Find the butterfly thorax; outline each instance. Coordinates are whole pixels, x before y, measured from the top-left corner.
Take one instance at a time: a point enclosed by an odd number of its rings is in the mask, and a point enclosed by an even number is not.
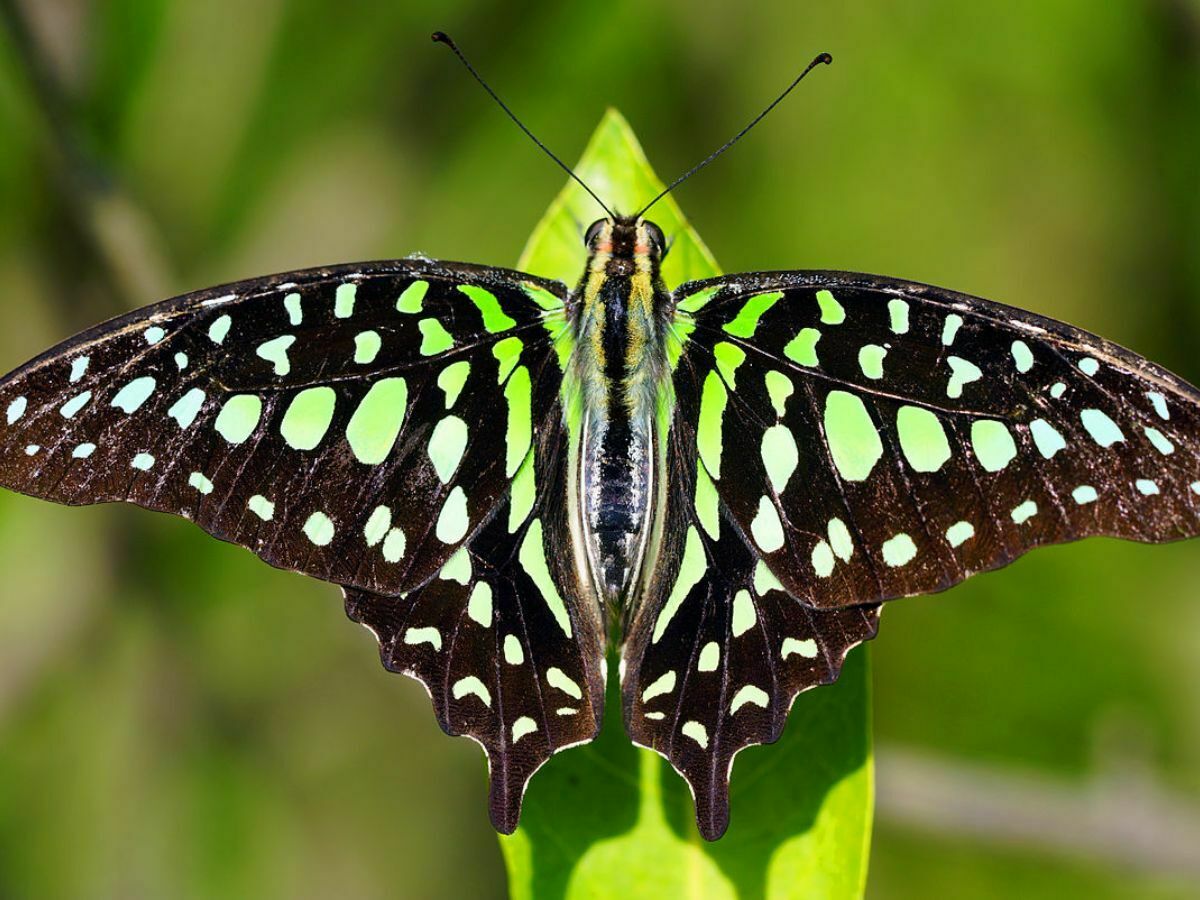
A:
[[[591,237],[588,265],[572,300],[576,338],[571,370],[582,402],[576,481],[583,526],[583,552],[593,585],[610,611],[619,608],[636,582],[645,553],[657,476],[655,414],[660,389],[666,378],[663,347],[668,296],[659,273],[661,248],[641,221],[621,219],[606,221]]]

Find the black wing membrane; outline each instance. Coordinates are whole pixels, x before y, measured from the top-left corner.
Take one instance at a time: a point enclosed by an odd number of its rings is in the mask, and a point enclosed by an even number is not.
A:
[[[776,740],[796,692],[836,678],[846,649],[874,635],[880,601],[943,590],[977,572],[1002,566],[1033,547],[1098,534],[1156,543],[1197,535],[1200,527],[1200,393],[1177,377],[1128,351],[1070,326],[984,300],[910,282],[837,272],[783,272],[718,278],[681,287],[673,327],[681,345],[674,381],[677,405],[672,434],[674,525],[683,547],[664,542],[660,576],[635,616],[626,647],[625,712],[631,735],[665,754],[694,787],[701,830],[710,839],[724,830],[731,759],[742,746]]]
[[[422,260],[404,260],[297,272],[189,294],[127,315],[83,333],[0,380],[0,486],[66,504],[124,501],[189,518],[218,538],[243,545],[271,564],[344,585],[349,615],[376,631],[386,666],[418,677],[427,685],[443,728],[474,737],[485,747],[494,776],[492,817],[502,831],[514,829],[525,780],[552,751],[595,735],[602,701],[603,630],[560,562],[561,504],[547,499],[565,465],[555,341],[563,322],[563,286],[507,270]]]

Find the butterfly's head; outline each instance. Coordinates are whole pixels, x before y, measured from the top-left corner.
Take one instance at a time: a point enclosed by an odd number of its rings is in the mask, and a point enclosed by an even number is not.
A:
[[[657,271],[658,265],[668,249],[664,233],[654,222],[637,217],[616,217],[596,220],[585,232],[584,242],[593,261],[600,261],[608,275],[629,275],[637,271]]]

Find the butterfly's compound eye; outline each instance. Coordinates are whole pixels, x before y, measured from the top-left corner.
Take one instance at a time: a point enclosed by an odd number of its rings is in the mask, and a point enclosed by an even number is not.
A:
[[[666,249],[666,241],[664,233],[658,225],[650,221],[646,221],[644,225],[648,239],[655,248],[659,255],[665,255]]]
[[[599,219],[592,223],[585,232],[584,239],[585,246],[592,247],[602,231],[607,219]]]

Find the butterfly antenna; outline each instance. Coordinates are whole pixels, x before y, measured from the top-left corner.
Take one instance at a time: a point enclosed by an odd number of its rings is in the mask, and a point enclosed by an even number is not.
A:
[[[735,144],[752,129],[781,102],[785,99],[807,74],[819,64],[831,64],[833,60],[831,54],[824,52],[815,57],[784,91],[737,134],[703,160],[674,180],[637,214],[638,219],[664,197],[689,178],[707,166]]]
[[[432,34],[432,41],[444,44],[450,48],[474,78],[517,126],[551,159],[590,195],[604,210],[611,219],[616,216],[609,208],[575,173],[526,127],[487,83],[464,55],[452,38],[443,32],[437,31]]]

